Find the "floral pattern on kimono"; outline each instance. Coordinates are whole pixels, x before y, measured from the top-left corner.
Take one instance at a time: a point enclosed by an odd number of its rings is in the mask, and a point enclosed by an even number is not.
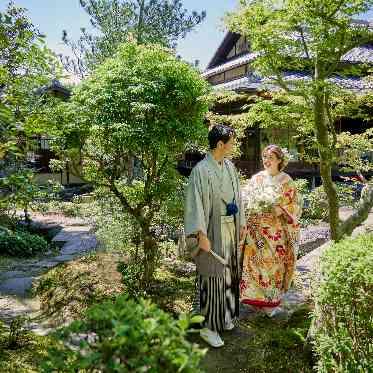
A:
[[[247,217],[247,226],[248,232],[243,247],[244,255],[242,277],[240,283],[240,299],[242,303],[248,304],[259,307],[275,307],[279,305],[284,294],[290,287],[293,277],[295,268],[300,229],[298,221],[301,211],[301,203],[296,189],[291,177],[284,173],[272,177],[264,171],[253,176],[249,183],[260,183],[273,182],[278,185],[278,204],[283,213],[280,217],[271,212],[252,214]]]

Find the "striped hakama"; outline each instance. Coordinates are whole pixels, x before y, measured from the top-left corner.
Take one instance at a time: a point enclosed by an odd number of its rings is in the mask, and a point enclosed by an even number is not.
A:
[[[198,293],[196,299],[200,301],[194,306],[199,309],[199,313],[205,317],[203,326],[218,332],[224,330],[224,325],[229,324],[231,320],[238,316],[239,308],[239,285],[238,272],[235,248],[235,229],[234,218],[231,216],[222,216],[222,234],[224,259],[228,260],[228,264],[225,268],[224,277],[210,277],[201,275],[197,276],[197,289]]]

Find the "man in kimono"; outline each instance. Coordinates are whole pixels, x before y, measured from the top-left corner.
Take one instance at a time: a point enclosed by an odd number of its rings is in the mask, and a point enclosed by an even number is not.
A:
[[[191,173],[186,191],[184,227],[187,240],[194,240],[196,244],[192,254],[196,263],[197,275],[197,284],[199,292],[199,313],[204,316],[204,327],[200,332],[201,337],[209,344],[214,347],[222,347],[224,343],[219,333],[225,330],[230,330],[234,328],[233,320],[239,315],[239,254],[238,245],[245,232],[245,220],[241,197],[239,177],[234,165],[226,157],[232,153],[235,137],[234,129],[224,125],[216,125],[210,131],[208,137],[210,149],[205,158],[194,167]]]

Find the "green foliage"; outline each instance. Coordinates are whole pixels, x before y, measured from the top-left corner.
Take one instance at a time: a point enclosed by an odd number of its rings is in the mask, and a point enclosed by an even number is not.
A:
[[[11,349],[15,349],[23,347],[24,345],[28,343],[30,334],[27,328],[27,324],[28,320],[27,317],[21,316],[17,316],[12,320],[10,324],[8,337],[7,348]]]
[[[138,298],[140,296],[144,296],[145,294],[141,279],[142,277],[143,267],[140,262],[135,260],[132,258],[126,262],[120,262],[117,267],[118,271],[122,276],[122,281],[126,288],[126,293],[130,297],[134,299]]]
[[[290,107],[274,105],[264,101],[259,102],[258,110],[261,115],[252,117],[251,120],[264,120],[268,123],[289,123],[289,120],[298,126],[302,126],[305,134],[311,135],[314,148],[317,149],[321,175],[328,202],[331,236],[333,240],[338,240],[353,229],[346,229],[346,225],[340,223],[338,213],[338,198],[332,179],[332,169],[336,164],[338,138],[335,127],[336,119],[342,116],[335,103],[339,101],[344,101],[349,94],[331,80],[337,74],[360,76],[368,71],[365,67],[357,68],[355,64],[341,64],[342,57],[354,48],[370,42],[373,36],[373,31],[367,22],[357,25],[355,19],[361,14],[369,10],[372,5],[372,0],[343,0],[336,3],[334,0],[312,1],[304,0],[290,0],[280,2],[276,0],[242,0],[238,9],[227,15],[226,21],[230,30],[246,36],[250,42],[250,51],[259,53],[251,65],[255,70],[266,78],[269,83],[274,83],[289,96]],[[347,225],[354,228],[364,220],[366,213],[373,205],[373,192],[370,198],[366,198],[363,205],[354,216],[350,217]],[[310,76],[306,79],[287,79],[284,75],[284,71],[303,71]],[[352,147],[352,154],[360,145],[360,138]],[[351,155],[351,149],[347,148]]]
[[[339,150],[339,156],[340,164],[344,165],[343,169],[348,170],[357,170],[361,172],[367,172],[373,169],[373,157],[370,155],[373,154],[373,128],[370,129],[360,134],[352,134],[348,132],[345,132],[338,134],[338,142],[337,147]]]
[[[323,186],[315,188],[311,191],[307,197],[308,205],[307,209],[303,213],[305,217],[316,219],[321,219],[325,220],[328,216],[328,205],[327,196],[325,192]]]
[[[140,244],[139,233],[139,228],[134,219],[126,212],[123,209],[115,197],[109,195],[104,191],[95,190],[95,200],[85,209],[84,214],[94,222],[96,236],[105,249],[109,251],[125,253],[128,252],[129,254]]]
[[[302,196],[304,198],[309,191],[309,183],[307,179],[303,179],[299,178],[294,180],[293,183],[297,190]]]
[[[262,52],[253,64],[264,76],[271,76],[275,71],[277,83],[283,84],[280,75],[281,71],[290,70],[313,71],[317,59],[320,67],[328,64],[329,69],[320,69],[320,75],[315,79],[322,79],[331,75],[339,66],[341,57],[346,52],[370,39],[372,31],[366,26],[354,27],[351,23],[355,15],[361,14],[369,10],[372,4],[370,0],[343,0],[337,4],[332,0],[327,0],[311,3],[306,0],[291,0],[279,3],[275,0],[258,1],[242,0],[239,9],[227,15],[227,23],[232,30],[237,31],[249,36],[250,44],[253,50]],[[316,81],[306,82],[292,82],[296,88],[304,89],[308,84],[313,85]],[[356,71],[356,67],[349,68]]]
[[[140,242],[148,248],[143,250],[146,264],[144,274],[147,283],[153,275],[157,236],[152,227],[159,222],[159,213],[168,204],[170,192],[177,189],[180,184],[180,177],[175,168],[177,160],[184,150],[186,143],[199,143],[204,140],[207,130],[203,122],[207,107],[208,84],[189,65],[179,60],[162,47],[155,45],[149,47],[128,43],[122,45],[115,56],[97,68],[93,74],[75,89],[70,101],[59,106],[56,111],[56,135],[60,140],[62,151],[76,149],[82,156],[83,172],[85,179],[104,190],[110,198],[115,198],[123,210],[135,222]]]
[[[83,76],[92,70],[95,66],[114,54],[121,43],[133,40],[140,44],[158,43],[175,49],[177,41],[201,23],[206,16],[205,12],[198,13],[194,10],[190,15],[184,7],[181,0],[166,1],[162,0],[143,0],[139,1],[129,0],[122,1],[114,0],[92,0],[84,1],[80,0],[80,5],[90,18],[91,24],[97,32],[93,35],[89,34],[85,28],[81,29],[82,34],[77,42],[69,40],[66,31],[64,31],[63,40],[73,51],[76,59],[65,57],[61,60],[66,68],[76,74]]]
[[[313,190],[304,196],[307,208],[304,209],[303,216],[307,218],[327,220],[328,216],[328,201],[327,196],[322,185],[313,189]],[[336,183],[337,193],[337,197],[340,205],[346,207],[354,207],[356,202],[354,197],[355,191],[354,185],[349,185],[342,183]]]
[[[28,214],[30,210],[35,209],[38,201],[53,199],[61,188],[60,184],[51,182],[45,185],[40,185],[35,182],[35,174],[31,169],[23,169],[15,170],[8,175],[0,179],[0,213],[2,212],[14,217],[17,213],[17,210],[22,209],[24,213],[25,220],[29,222],[29,216]]]
[[[316,328],[315,343],[315,348],[319,357],[318,372],[370,372],[373,366],[372,349],[373,331],[372,327],[373,301],[373,235],[367,234],[352,238],[346,239],[328,248],[322,258],[321,263],[321,278],[314,291],[315,308],[314,315]]]
[[[2,100],[0,108],[1,118],[0,122],[17,123],[17,130],[19,131],[27,121],[30,115],[34,113],[41,103],[41,97],[36,95],[34,90],[47,83],[57,75],[60,71],[55,56],[45,47],[43,37],[39,31],[32,23],[26,15],[25,9],[16,6],[10,1],[4,12],[0,12],[0,59],[2,63],[0,70],[0,84],[2,87]]]
[[[305,341],[310,323],[309,311],[309,307],[303,307],[292,314],[288,322],[276,320],[263,316],[250,317],[242,319],[239,324],[239,331],[232,333],[226,333],[224,336],[225,345],[230,347],[219,349],[209,349],[207,354],[202,363],[202,367],[207,373],[222,372],[232,373],[236,372],[271,373],[310,373],[314,372],[313,368],[314,362],[311,348],[305,345]]]
[[[62,370],[67,372],[100,370],[108,372],[133,372],[137,371],[160,372],[199,372],[199,362],[204,353],[195,345],[190,344],[185,339],[190,322],[185,316],[178,321],[174,320],[167,314],[148,301],[141,299],[138,303],[123,296],[119,296],[114,302],[107,302],[93,307],[88,310],[84,321],[77,321],[57,332],[57,337],[61,342],[56,348],[50,349],[48,357],[42,366],[42,371],[47,372],[55,370]],[[74,337],[80,337],[79,348],[71,348]]]
[[[0,199],[0,208],[4,210],[13,209],[14,214],[18,208],[22,208],[26,213],[30,204],[36,197],[39,193],[39,187],[35,184],[34,179],[34,175],[32,171],[28,170],[21,170],[10,174],[8,177],[2,178],[0,180],[0,188],[2,191],[3,195]]]
[[[5,255],[21,257],[28,257],[47,251],[48,247],[48,243],[43,237],[30,233],[26,231],[18,230],[14,232],[7,229],[0,229],[0,255]]]
[[[0,167],[1,171],[0,182],[0,214],[15,213],[15,208],[24,208],[27,220],[27,211],[31,200],[38,192],[36,187],[32,180],[31,170],[26,170],[27,149],[31,141],[32,132],[27,129],[29,123],[33,122],[33,128],[37,130],[43,116],[41,107],[46,105],[41,95],[35,94],[36,90],[57,76],[60,70],[55,57],[44,45],[43,37],[39,31],[28,18],[24,9],[16,6],[10,1],[4,11],[0,12],[0,58],[1,62],[0,73],[1,100],[0,105]]]
[[[17,132],[16,127],[13,121],[14,119],[13,115],[11,111],[4,103],[0,102],[0,164],[3,165],[4,163],[4,159],[10,154],[17,156],[21,155],[20,149],[17,145]],[[1,75],[2,73],[0,69],[0,81],[5,80]]]
[[[2,326],[0,321],[0,372],[35,373],[40,372],[39,367],[45,356],[47,349],[54,341],[49,337],[43,336],[39,336],[27,331],[22,332],[18,339],[16,348],[9,348],[9,337],[10,331],[8,327]]]

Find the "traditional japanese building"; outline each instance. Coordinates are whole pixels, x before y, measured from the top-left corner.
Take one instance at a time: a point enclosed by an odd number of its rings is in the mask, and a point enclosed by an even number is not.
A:
[[[251,100],[258,96],[271,98],[271,93],[277,89],[270,81],[262,78],[253,70],[252,63],[258,55],[250,50],[250,42],[245,37],[235,33],[228,32],[212,58],[202,76],[209,81],[215,90],[227,90],[241,93],[242,102],[238,101],[224,104],[219,103],[212,108],[212,113],[225,115],[241,113],[244,107],[248,107]],[[235,161],[238,167],[248,176],[258,171],[261,167],[261,150],[270,143],[275,143],[288,148],[295,160],[287,166],[287,172],[296,177],[317,178],[319,174],[317,165],[303,163],[299,158],[301,143],[294,137],[295,133],[289,128],[263,129],[256,126],[247,129],[241,148],[242,154],[241,158]],[[362,94],[373,93],[373,82],[365,79],[361,76],[346,77],[340,76],[335,76],[332,81],[344,88]],[[352,50],[342,58],[341,64],[358,64],[373,67],[373,42]],[[373,127],[373,111],[372,119],[368,122],[356,119],[346,118],[340,118],[336,124],[337,132],[348,131],[354,133],[364,131],[369,127]],[[300,79],[310,79],[309,75],[302,71],[283,71],[284,80],[294,81]],[[373,102],[369,107],[372,111]]]
[[[66,169],[57,173],[53,172],[50,168],[50,160],[58,158],[58,156],[51,150],[51,144],[52,138],[47,134],[34,136],[33,141],[29,142],[27,146],[28,151],[27,156],[29,166],[33,168],[37,173],[37,182],[44,183],[51,179],[59,182],[64,185],[77,184],[84,183],[81,179],[73,175],[70,171],[67,164]],[[51,83],[36,90],[35,95],[43,95],[47,94],[65,101],[69,99],[71,95],[71,91],[67,86],[55,78]],[[67,83],[71,83],[68,80]]]

